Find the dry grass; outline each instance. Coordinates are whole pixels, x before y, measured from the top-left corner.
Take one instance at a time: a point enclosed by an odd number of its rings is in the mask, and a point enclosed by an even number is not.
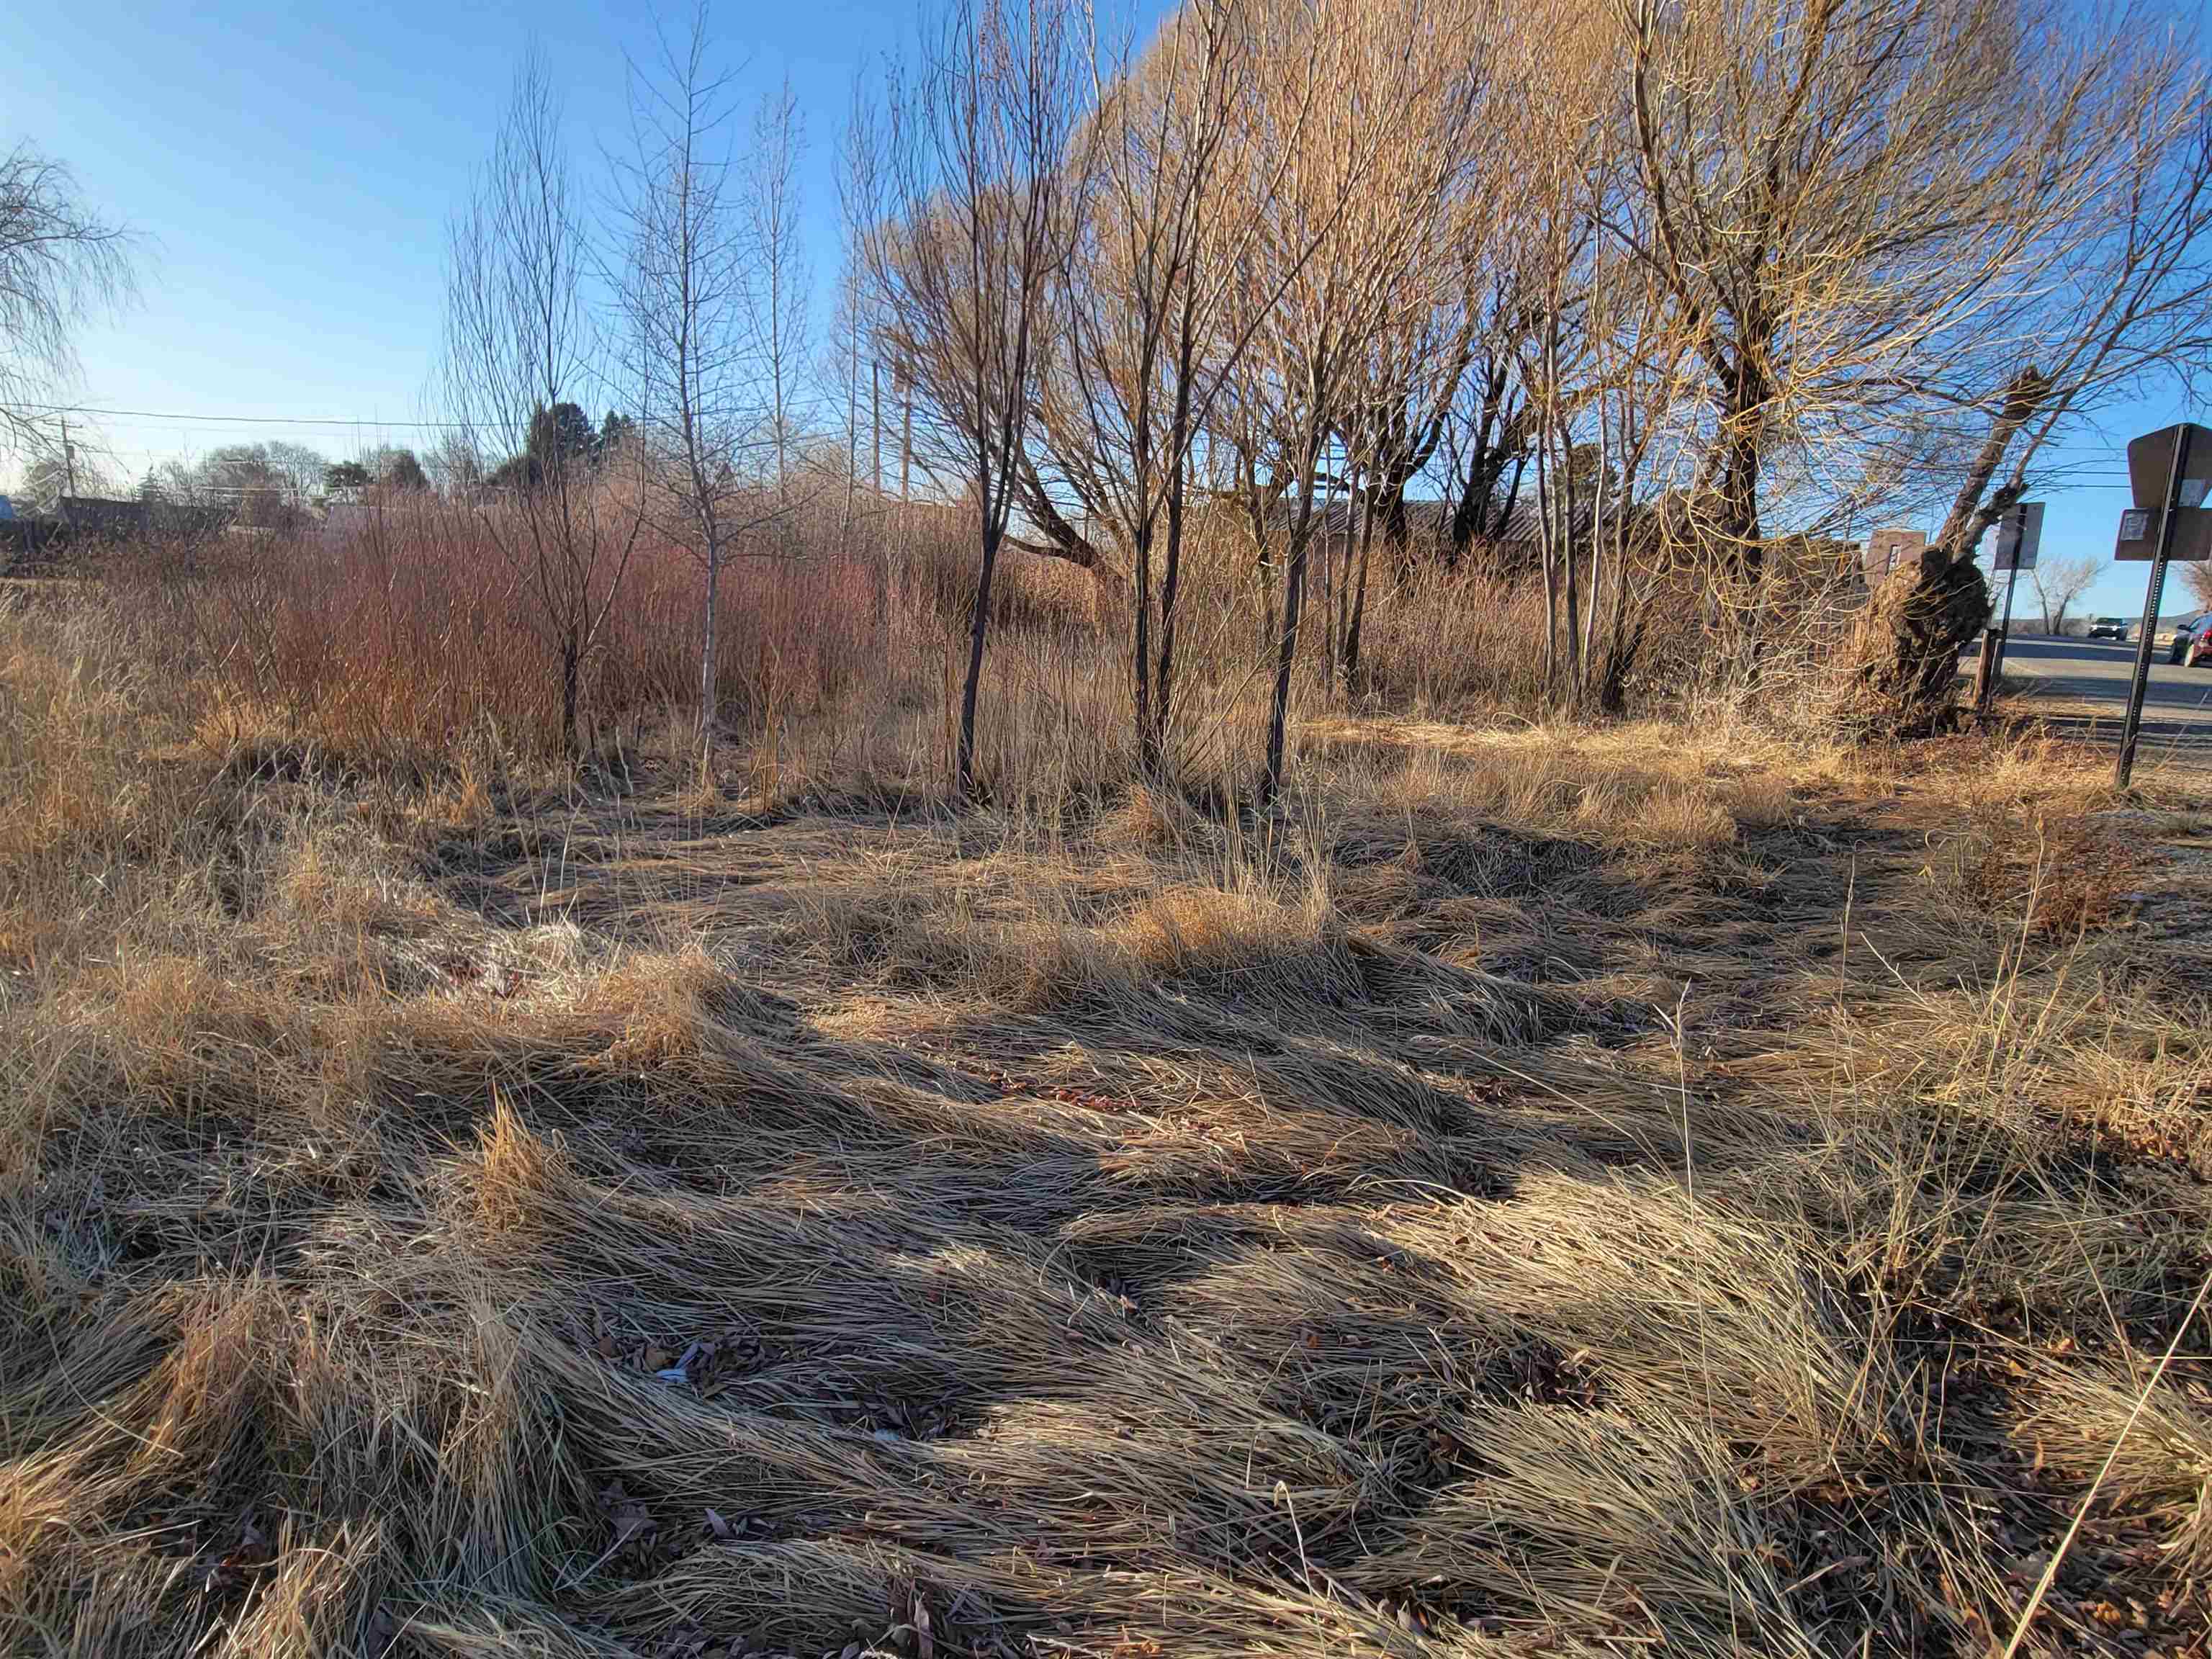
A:
[[[1263,821],[1217,809],[1230,769],[1181,797],[1125,787],[1082,648],[1042,625],[1004,656],[995,805],[956,823],[929,803],[930,709],[856,714],[842,697],[754,733],[710,788],[642,750],[598,782],[534,772],[523,750],[458,739],[434,767],[340,758],[103,608],[0,616],[0,1631],[23,1653],[1457,1655],[1617,1652],[1977,1655],[2004,1642],[2098,1471],[2112,1465],[2025,1642],[2028,1652],[2203,1652],[2212,1417],[2203,1328],[2182,1323],[2209,1266],[2211,1073],[2200,933],[2154,950],[2122,894],[2157,880],[2155,860],[2114,838],[2094,763],[2029,738],[1869,760],[1734,728],[1486,729],[1405,717],[1306,721],[1298,794]],[[2154,781],[2175,823],[2203,803]]]

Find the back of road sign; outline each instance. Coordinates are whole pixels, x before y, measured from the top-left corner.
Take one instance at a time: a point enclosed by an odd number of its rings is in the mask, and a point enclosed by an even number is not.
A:
[[[1998,534],[1993,569],[1999,574],[2016,570],[2033,570],[2036,567],[2045,504],[2040,501],[2019,502],[2004,513],[1998,524]]]
[[[2150,562],[2155,556],[2162,510],[2156,506],[2124,510],[2113,557],[2121,562]],[[2201,562],[2212,559],[2212,508],[2185,507],[2177,510],[2174,541],[2168,555],[2171,562]]]
[[[2126,447],[2133,507],[2156,512],[2164,507],[2181,429],[2180,424],[2136,437]],[[2203,508],[2212,489],[2212,431],[2202,426],[2190,425],[2187,447],[2188,456],[2178,502],[2185,509]]]
[[[1863,555],[1863,573],[1869,590],[1877,589],[1898,566],[1918,556],[1925,549],[1927,539],[1924,532],[1902,528],[1883,528],[1872,532]]]
[[[2122,514],[2114,556],[2119,561],[2149,562],[2155,557],[2177,453],[2185,451],[2184,471],[2175,495],[2178,504],[2169,556],[2172,562],[2202,562],[2212,558],[2212,507],[2206,507],[2208,494],[2212,494],[2212,432],[2203,426],[2182,423],[2138,436],[2128,442],[2127,455],[2133,507]]]

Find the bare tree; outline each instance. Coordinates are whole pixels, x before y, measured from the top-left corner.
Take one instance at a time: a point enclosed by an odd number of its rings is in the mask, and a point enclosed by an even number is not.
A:
[[[1485,39],[1483,0],[1399,0],[1376,8],[1325,0],[1288,0],[1285,15],[1261,15],[1251,21],[1260,62],[1237,150],[1248,169],[1278,154],[1288,159],[1267,201],[1264,228],[1228,311],[1241,328],[1258,309],[1253,349],[1232,380],[1218,436],[1233,448],[1256,539],[1273,535],[1274,515],[1281,514],[1285,551],[1269,730],[1259,793],[1267,802],[1280,790],[1291,693],[1325,458],[1344,421],[1358,371],[1407,294],[1399,278],[1404,251],[1427,244],[1423,228],[1450,202],[1465,151],[1455,137],[1473,118],[1483,64],[1468,48]]]
[[[266,530],[298,525],[308,495],[320,486],[329,468],[325,458],[309,447],[280,441],[219,446],[197,459],[173,457],[155,466],[149,478],[162,495],[173,501],[221,509],[238,524]],[[81,460],[77,469],[82,486],[84,469]]]
[[[2086,592],[2109,562],[2091,555],[2075,558],[2040,561],[2031,569],[2030,575],[2044,613],[2045,631],[2052,635],[2063,635],[2069,609]]]
[[[1517,380],[1533,314],[1525,300],[1527,250],[1499,240],[1496,246],[1474,250],[1482,259],[1462,301],[1470,329],[1470,356],[1439,428],[1436,452],[1452,509],[1443,550],[1445,559],[1455,564],[1479,542],[1486,542],[1503,534],[1520,495],[1533,444],[1533,413],[1525,388]]]
[[[1760,482],[1771,446],[1801,434],[1808,422],[1866,400],[1844,394],[1957,317],[1975,294],[1975,278],[2022,233],[2004,222],[2005,210],[2026,203],[2024,112],[2012,98],[2019,41],[2004,0],[1835,0],[1808,6],[1777,0],[1674,15],[1656,0],[1635,0],[1623,9],[1633,96],[1634,151],[1650,209],[1650,239],[1631,244],[1667,284],[1708,369],[1711,427],[1696,501],[1703,530],[1754,575],[1762,556]]]
[[[858,261],[873,292],[881,358],[893,362],[916,399],[917,443],[935,450],[942,475],[960,480],[976,521],[978,563],[954,766],[955,794],[964,802],[975,793],[975,719],[995,570],[1017,497],[1049,288],[1062,263],[1078,208],[1063,162],[1076,123],[1083,77],[1067,10],[1060,0],[1036,0],[1012,13],[1003,0],[954,0],[910,72],[894,70],[877,112],[864,103],[857,112],[851,198],[859,208]]]
[[[1649,233],[1626,244],[1664,283],[1705,370],[1706,442],[1688,501],[1703,537],[1727,550],[1753,605],[1766,534],[1762,496],[1784,451],[1818,451],[1831,472],[1847,456],[1974,408],[1998,418],[2009,400],[1999,391],[2023,365],[2021,319],[2049,289],[2043,276],[2093,240],[2096,204],[2117,160],[2111,111],[2127,100],[2128,17],[2081,18],[2057,0],[1763,0],[1678,13],[1654,0],[1632,0],[1622,9],[1638,181],[1649,204]]]
[[[452,430],[442,433],[437,443],[426,452],[422,459],[430,484],[443,495],[453,501],[465,501],[481,487],[484,475],[483,459],[465,430]]]
[[[113,476],[101,459],[84,454],[72,440],[69,444],[72,455],[58,447],[43,451],[23,469],[18,491],[18,502],[41,513],[54,513],[65,495],[102,496],[110,495],[116,487]]]
[[[0,159],[0,444],[30,453],[50,446],[57,426],[49,411],[35,406],[76,375],[75,336],[86,321],[130,300],[135,293],[134,239],[129,229],[101,216],[83,199],[68,167],[22,142]]]
[[[599,380],[599,343],[584,296],[592,254],[562,140],[559,109],[542,66],[533,56],[520,70],[489,161],[466,208],[448,227],[447,324],[441,369],[447,404],[475,453],[527,458],[507,490],[473,493],[467,504],[514,573],[529,602],[523,615],[558,657],[562,734],[573,754],[583,748],[581,700],[586,666],[615,605],[642,522],[635,492],[619,492],[600,472],[590,451],[557,440],[559,410],[588,400]]]
[[[1666,483],[1691,472],[1705,434],[1686,411],[1693,408],[1701,368],[1691,334],[1669,303],[1665,285],[1650,264],[1620,254],[1629,240],[1649,233],[1649,203],[1615,187],[1608,175],[1613,156],[1595,162],[1587,188],[1603,222],[1590,264],[1587,328],[1591,382],[1587,394],[1594,434],[1596,493],[1589,523],[1589,592],[1584,618],[1583,686],[1604,712],[1618,713],[1648,632],[1652,597],[1666,568],[1686,550],[1669,532],[1664,505]]]
[[[801,233],[802,200],[799,172],[805,145],[803,118],[787,78],[777,91],[762,99],[754,117],[750,156],[742,193],[750,279],[744,288],[759,373],[765,378],[775,483],[780,495],[788,489],[790,462],[807,413],[798,403],[807,352],[809,275]]]
[[[1529,240],[1526,161],[1532,142],[1528,78],[1510,74],[1482,7],[1462,8],[1465,40],[1447,33],[1438,45],[1449,56],[1427,93],[1446,119],[1431,126],[1424,114],[1409,125],[1413,143],[1383,148],[1369,191],[1401,195],[1408,208],[1397,228],[1398,255],[1367,347],[1350,362],[1338,429],[1351,474],[1345,556],[1325,657],[1340,665],[1346,690],[1359,687],[1372,548],[1378,527],[1393,562],[1402,568],[1411,556],[1407,491],[1451,439],[1462,386],[1483,349],[1492,316],[1483,300],[1498,290],[1500,272]],[[1556,79],[1556,56],[1546,76]]]
[[[2208,610],[2212,610],[2212,564],[2195,562],[2182,567],[2185,591],[2196,604]]]
[[[270,468],[281,482],[282,489],[290,505],[300,506],[320,489],[329,465],[328,459],[313,447],[275,439],[262,446]]]
[[[1243,21],[1231,0],[1196,0],[1169,20],[1144,56],[1132,62],[1126,41],[1112,53],[1093,46],[1099,76],[1096,109],[1071,163],[1083,171],[1085,211],[1069,238],[1052,308],[1054,345],[1044,356],[1032,450],[1022,467],[1023,504],[1040,540],[1018,544],[1111,576],[1096,545],[1055,500],[1054,485],[1073,497],[1086,526],[1103,526],[1130,561],[1133,623],[1133,699],[1139,763],[1150,777],[1163,773],[1171,725],[1184,534],[1190,511],[1194,448],[1263,316],[1255,309],[1238,329],[1224,327],[1224,304],[1264,226],[1263,208],[1284,166],[1278,159],[1255,174],[1226,166],[1236,110],[1249,96],[1253,57]]]
[[[1891,576],[1856,634],[1846,720],[1852,726],[1908,732],[1938,725],[1950,708],[1954,653],[1987,612],[1986,589],[1972,556],[1987,529],[2037,484],[2041,459],[2106,406],[2165,377],[2194,384],[2212,347],[2212,74],[2185,45],[2124,9],[2114,15],[2051,22],[2039,58],[2067,64],[2052,86],[2024,86],[2014,94],[2044,111],[2033,123],[2051,199],[2032,236],[1978,297],[1977,315],[1898,376],[1907,392],[1963,421],[1985,422],[1978,441],[1962,425],[1954,447],[1966,455],[1937,538],[1923,561]]]
[[[1596,236],[1597,204],[1588,192],[1607,124],[1591,119],[1573,82],[1559,84],[1531,85],[1530,98],[1545,110],[1520,178],[1532,207],[1522,231],[1534,258],[1528,285],[1540,319],[1522,346],[1527,355],[1518,374],[1533,418],[1539,506],[1538,539],[1546,608],[1545,683],[1547,697],[1578,698],[1583,683],[1582,562],[1577,553],[1597,544],[1583,523],[1586,503],[1578,487],[1577,430],[1590,393],[1591,298],[1601,252]]]
[[[787,437],[780,426],[763,434],[753,298],[762,258],[749,209],[732,190],[728,77],[709,68],[709,15],[702,3],[682,40],[660,39],[659,61],[647,71],[632,68],[629,82],[634,155],[623,167],[627,255],[620,289],[627,327],[626,363],[638,404],[647,453],[659,484],[651,492],[658,528],[698,560],[704,574],[697,733],[702,768],[710,763],[718,709],[717,620],[722,570],[742,516],[743,459],[750,447],[769,441],[781,475]]]

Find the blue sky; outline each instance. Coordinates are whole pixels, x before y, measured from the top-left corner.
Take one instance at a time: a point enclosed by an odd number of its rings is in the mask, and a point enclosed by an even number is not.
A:
[[[650,58],[653,32],[645,7],[578,0],[272,5],[19,0],[0,19],[0,143],[27,137],[72,167],[88,200],[141,231],[147,241],[141,304],[82,337],[82,378],[69,402],[199,415],[343,416],[392,421],[435,414],[423,396],[442,319],[443,228],[489,149],[520,58],[534,40],[565,102],[579,173],[595,187],[607,178],[601,149],[627,141],[624,51]],[[808,121],[807,196],[814,263],[835,276],[835,147],[860,67],[878,62],[915,18],[912,0],[808,0],[799,5],[720,4],[714,28],[746,100],[788,77]],[[376,429],[233,427],[117,419],[100,423],[123,471],[135,477],[150,459],[226,442],[284,436],[342,455],[377,440]],[[665,9],[678,27],[689,22],[685,1]]]
[[[424,394],[441,319],[442,228],[487,151],[520,55],[534,40],[565,100],[580,168],[598,182],[600,149],[625,138],[624,52],[650,53],[651,19],[644,6],[572,0],[278,5],[130,3],[125,0],[16,0],[0,20],[0,143],[26,137],[71,165],[92,202],[136,227],[148,240],[142,303],[82,339],[82,379],[68,402],[205,416],[344,417],[364,424],[309,427],[113,419],[99,423],[121,472],[135,477],[154,459],[231,442],[283,436],[343,456],[372,443],[433,436],[365,424],[436,416]],[[715,9],[715,32],[748,99],[789,77],[807,120],[810,253],[820,284],[836,275],[835,151],[859,70],[872,66],[914,27],[915,0],[805,0],[799,4],[726,3]],[[2130,436],[2191,412],[2157,397],[2106,415],[2106,435],[2074,447],[2074,482],[2050,492],[2045,556],[2109,555],[2117,514],[2127,502],[2119,446]],[[2144,573],[2127,566],[2106,572],[2087,600],[2090,610],[2138,613]]]

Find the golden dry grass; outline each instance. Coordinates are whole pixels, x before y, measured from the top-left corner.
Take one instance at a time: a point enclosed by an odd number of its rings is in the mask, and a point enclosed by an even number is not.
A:
[[[2203,1652],[2212,1401],[2197,1297],[2212,1243],[2212,1074],[2200,929],[2167,939],[2149,918],[2201,901],[2113,824],[2094,761],[2031,737],[1870,758],[1669,724],[1504,731],[1370,719],[1309,726],[1294,799],[1258,822],[1159,793],[1021,790],[957,823],[869,772],[865,744],[823,752],[740,753],[715,786],[640,763],[620,791],[516,775],[490,750],[398,777],[335,767],[90,609],[0,618],[0,1632],[23,1653],[1455,1655],[1624,1652],[1980,1655],[2005,1642],[2093,1481],[2102,1480],[2024,1651]],[[2168,838],[2204,821],[2185,780],[2152,780]],[[1006,736],[1007,765],[1052,738]]]

